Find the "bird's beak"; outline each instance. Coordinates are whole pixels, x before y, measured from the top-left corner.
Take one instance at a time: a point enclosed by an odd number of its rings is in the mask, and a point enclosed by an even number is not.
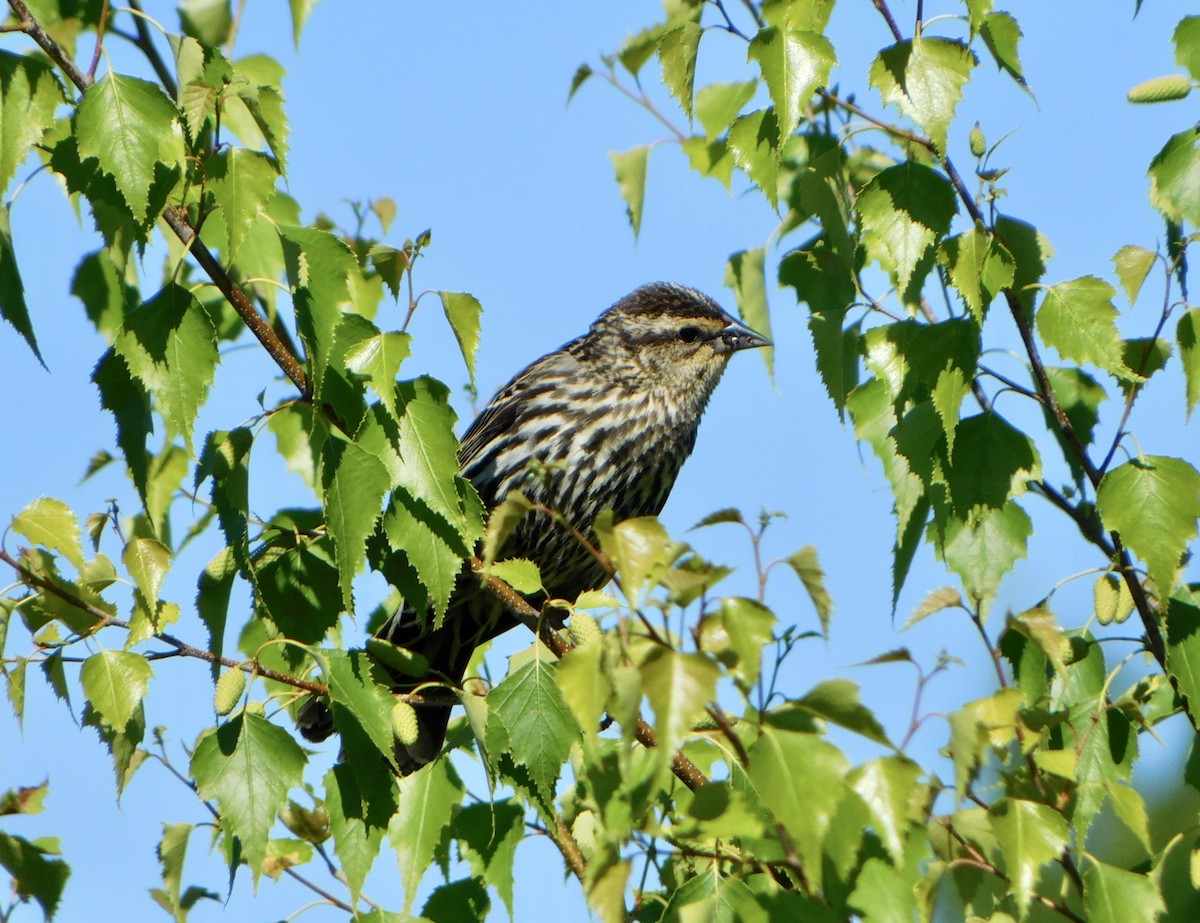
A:
[[[772,341],[751,328],[737,321],[733,321],[717,334],[714,344],[718,353],[732,353],[743,349],[773,346]]]

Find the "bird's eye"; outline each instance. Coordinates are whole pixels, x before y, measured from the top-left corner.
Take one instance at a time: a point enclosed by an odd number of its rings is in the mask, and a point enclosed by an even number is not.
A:
[[[679,332],[679,339],[685,343],[693,343],[700,339],[701,335],[701,331],[698,327],[689,325],[682,328]]]

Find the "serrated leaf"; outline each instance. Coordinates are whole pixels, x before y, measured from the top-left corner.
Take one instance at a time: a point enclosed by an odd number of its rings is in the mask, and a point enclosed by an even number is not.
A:
[[[578,66],[572,77],[568,92],[567,101],[569,103],[581,86],[592,76],[594,72],[590,65],[585,63]]]
[[[953,587],[943,587],[929,593],[918,606],[903,627],[906,630],[918,622],[931,615],[949,608],[963,607],[963,600],[958,590]]]
[[[193,479],[196,488],[207,478],[212,478],[211,495],[226,542],[243,574],[250,577],[254,574],[249,561],[248,517],[249,513],[249,456],[253,443],[253,435],[249,429],[240,427],[230,431],[218,431],[209,434]]]
[[[644,597],[657,583],[663,571],[670,565],[676,552],[665,530],[655,517],[640,517],[612,525],[599,520],[596,524],[596,533],[603,551],[611,558],[623,594],[636,607]]]
[[[448,391],[444,385],[429,376],[398,384],[398,393],[402,408],[399,424],[398,444],[401,460],[398,480],[415,497],[448,522],[458,533],[467,549],[477,540],[476,528],[464,511],[459,492],[458,463],[457,459],[458,443],[453,432],[455,416],[448,402]]]
[[[902,298],[908,303],[918,300],[923,279],[933,267],[934,244],[947,233],[956,210],[954,194],[946,178],[928,167],[909,161],[879,172],[860,193],[858,204],[862,227],[862,239],[870,258],[878,262],[893,279]]]
[[[149,463],[146,441],[153,428],[149,395],[141,384],[133,378],[124,359],[111,349],[104,353],[92,374],[92,379],[100,393],[102,406],[114,414],[117,429],[116,440],[123,453],[133,484],[144,499],[146,493]]]
[[[478,347],[482,307],[478,300],[470,294],[439,291],[438,293],[446,317],[451,326],[468,370],[472,386],[475,382],[475,361]]]
[[[79,154],[82,159],[96,158],[102,171],[111,176],[136,221],[143,222],[147,216],[150,188],[155,179],[155,168],[159,163],[174,170],[184,156],[182,134],[175,106],[157,85],[140,79],[111,72],[86,90],[76,113],[75,125]]]
[[[1117,312],[1111,301],[1115,293],[1108,283],[1094,276],[1086,276],[1046,288],[1036,318],[1038,333],[1047,344],[1055,348],[1063,358],[1080,363],[1090,362],[1120,377],[1129,377],[1131,373],[1125,366],[1120,336],[1115,323]]]
[[[78,520],[72,510],[62,501],[46,497],[39,497],[23,509],[13,518],[10,528],[33,543],[52,551],[60,553],[79,570],[83,569],[84,561]]]
[[[1140,459],[1128,462],[1106,473],[1097,489],[1096,506],[1106,528],[1118,532],[1123,543],[1147,563],[1150,578],[1157,586],[1159,595],[1167,596],[1175,582],[1175,573],[1187,544],[1197,533],[1197,519],[1200,515],[1200,475],[1192,465],[1182,459],[1157,456],[1146,456]]]
[[[881,859],[872,857],[865,862],[857,877],[855,889],[848,899],[848,904],[863,914],[862,918],[883,923],[898,923],[912,919],[919,914],[916,899],[916,891],[897,868]]]
[[[28,56],[4,52],[0,54],[0,192],[7,189],[17,169],[24,163],[33,147],[41,141],[47,130],[55,123],[55,111],[58,105],[65,101],[65,95],[52,67],[45,61]]]
[[[744,107],[753,97],[758,85],[757,79],[734,83],[719,83],[706,85],[695,93],[695,114],[709,137],[714,138],[725,132]]]
[[[1181,314],[1176,330],[1176,341],[1179,346],[1180,356],[1185,378],[1185,386],[1186,414],[1189,419],[1200,400],[1200,308],[1191,308]]]
[[[371,767],[363,766],[353,768],[344,762],[338,763],[324,777],[325,806],[329,816],[329,825],[335,851],[352,897],[357,900],[366,876],[379,853],[388,824],[397,809],[397,788],[386,763],[372,760]]]
[[[792,134],[802,119],[805,105],[816,89],[828,82],[830,70],[838,63],[833,45],[822,35],[816,32],[797,30],[783,30],[771,25],[762,29],[750,42],[747,53],[748,59],[758,62],[777,114],[781,135],[785,137]]]
[[[487,730],[488,749],[493,753],[509,753],[516,765],[527,767],[532,783],[547,802],[552,798],[559,773],[579,732],[579,728],[556,683],[552,667],[538,656],[508,676],[490,692],[487,699],[489,707]]]
[[[1093,860],[1083,875],[1083,896],[1084,914],[1089,923],[1155,923],[1167,909],[1156,881],[1149,876],[1128,871]]]
[[[819,718],[848,729],[884,746],[891,746],[886,733],[872,712],[861,703],[858,684],[846,679],[833,679],[819,683],[796,701],[796,705]]]
[[[445,615],[447,605],[458,575],[462,569],[462,558],[459,552],[448,543],[445,528],[424,504],[417,502],[402,489],[393,492],[393,501],[385,512],[382,527],[391,548],[404,554],[427,593],[433,612],[435,626],[440,625]]]
[[[939,539],[941,554],[947,566],[962,579],[964,588],[968,595],[978,601],[986,601],[995,595],[1001,580],[1027,552],[1027,541],[1032,532],[1032,523],[1027,513],[1013,500],[998,508],[986,509],[968,522],[953,520],[946,523]]]
[[[924,130],[939,150],[945,150],[948,128],[971,71],[977,63],[974,53],[961,42],[942,38],[918,37],[910,41],[903,41],[880,52],[870,69],[869,84],[880,92],[885,104],[894,106]]]
[[[822,628],[822,633],[827,637],[832,614],[833,602],[824,585],[825,575],[818,561],[816,548],[810,545],[802,548],[784,560],[800,580],[816,609]]]
[[[266,854],[269,832],[278,812],[286,802],[289,789],[301,783],[306,760],[302,750],[287,732],[254,713],[243,713],[225,724],[204,734],[198,741],[190,763],[190,772],[201,798],[216,800],[220,809],[222,826],[238,839],[245,860],[257,881]]]
[[[1015,268],[1013,257],[997,240],[978,226],[969,231],[943,240],[939,247],[937,257],[939,263],[946,267],[951,282],[977,321],[983,323],[987,308],[999,292],[1013,283]]]
[[[45,920],[51,920],[57,910],[71,870],[63,859],[56,858],[46,849],[21,837],[0,832],[0,865],[11,875],[13,888],[18,899],[32,897],[42,909]]]
[[[639,146],[625,152],[610,152],[609,157],[613,164],[616,178],[622,198],[626,205],[627,214],[635,239],[638,235],[642,218],[645,192],[646,177],[649,148],[645,146]]]
[[[737,165],[764,194],[773,209],[778,208],[779,192],[779,152],[782,140],[777,116],[772,108],[756,111],[736,118],[730,126],[727,141]]]
[[[698,717],[703,714],[706,704],[715,698],[716,682],[720,675],[718,667],[709,659],[699,654],[684,653],[656,646],[650,654],[639,666],[643,689],[654,712],[654,725],[657,733],[661,759],[668,763]]]
[[[24,288],[11,235],[8,205],[0,205],[0,317],[11,325],[23,338],[40,363],[45,366],[33,329],[24,295]],[[3,112],[0,112],[0,131],[3,131]],[[0,146],[5,140],[0,136]]]
[[[1035,444],[1024,434],[994,412],[990,411],[959,420],[951,467],[946,473],[956,513],[964,521],[977,506],[997,509],[1024,493],[1028,482],[1041,479],[1041,464]]]
[[[1015,18],[1007,12],[988,12],[983,18],[980,32],[998,67],[1010,75],[1022,88],[1027,87],[1018,53],[1018,45],[1023,34]]]
[[[219,46],[227,42],[233,22],[230,0],[183,0],[178,7],[181,26],[184,33],[197,39],[207,46]]]
[[[191,448],[194,421],[207,396],[219,359],[216,333],[209,315],[191,293],[173,282],[140,307],[129,313],[113,344],[116,352],[121,355],[130,371],[157,400],[159,408],[171,431],[183,437],[186,447]]]
[[[679,103],[690,121],[693,111],[693,93],[698,46],[703,32],[698,22],[688,20],[666,32],[659,41],[658,52],[662,69],[663,82]]]
[[[991,807],[988,813],[998,846],[992,859],[1001,863],[1006,870],[1019,907],[1023,914],[1035,892],[1038,879],[1043,867],[1060,856],[1068,841],[1068,826],[1065,817],[1046,806],[1017,798],[1005,797]]]
[[[909,804],[922,772],[921,768],[904,756],[878,758],[857,767],[850,777],[850,785],[866,805],[873,821],[873,827],[897,867],[904,867]]]
[[[821,888],[822,849],[838,806],[848,790],[846,777],[849,767],[845,756],[836,748],[814,734],[790,732],[765,725],[761,735],[749,748],[749,778],[761,803],[787,831],[804,865],[810,885]]]
[[[1157,257],[1156,253],[1147,249],[1132,245],[1125,245],[1112,258],[1117,274],[1131,304],[1135,302],[1142,286]]]
[[[394,700],[388,689],[377,682],[372,675],[371,658],[361,651],[325,650],[321,655],[328,667],[326,676],[330,691],[330,703],[337,727],[344,735],[348,721],[353,721],[366,735],[378,752],[375,757],[389,762],[393,760],[393,738],[390,720],[390,715]]]
[[[1186,68],[1193,79],[1200,80],[1200,16],[1190,15],[1182,18],[1177,25],[1172,38],[1175,48],[1175,59],[1177,64]]]
[[[129,652],[108,650],[92,655],[84,662],[80,676],[84,693],[105,726],[122,732],[133,717],[146,694],[153,671],[144,657]]]
[[[388,838],[397,856],[404,893],[403,911],[408,912],[416,895],[417,887],[434,860],[435,852],[457,812],[464,793],[463,785],[449,760],[437,760],[420,771],[404,778],[401,783],[397,810],[388,827]]]
[[[732,253],[726,264],[724,284],[733,290],[740,317],[748,326],[771,339],[770,316],[766,292],[765,251],[762,247]],[[773,346],[768,345],[758,350],[763,357],[769,376],[773,381]]]
[[[321,472],[327,526],[333,542],[344,608],[353,612],[352,581],[366,558],[366,542],[382,512],[382,502],[392,483],[387,467],[379,457],[356,443],[348,443],[330,439],[326,442],[322,455]]]
[[[1173,221],[1185,220],[1193,225],[1200,224],[1200,130],[1193,128],[1172,136],[1151,162],[1148,172],[1150,179],[1150,204]]]
[[[228,235],[227,260],[237,262],[240,249],[251,229],[260,216],[274,188],[278,173],[274,164],[263,154],[229,146],[206,162],[206,188],[212,192],[217,206],[224,217]]]
[[[456,819],[456,828],[460,833],[459,843],[464,857],[475,875],[496,889],[513,920],[513,861],[517,845],[525,839],[524,810],[510,798],[488,804],[473,804],[462,809]]]
[[[345,355],[347,368],[354,373],[365,377],[373,390],[393,417],[398,416],[395,390],[395,382],[400,366],[410,354],[412,336],[403,332],[390,332],[374,335],[350,348]]]
[[[532,561],[525,559],[510,559],[494,563],[487,568],[487,573],[499,578],[508,584],[519,593],[526,595],[544,591],[538,566]]]

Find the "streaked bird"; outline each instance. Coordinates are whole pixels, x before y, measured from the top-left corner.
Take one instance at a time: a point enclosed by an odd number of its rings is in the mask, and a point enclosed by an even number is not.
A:
[[[598,513],[611,508],[616,520],[659,514],[694,443],[701,416],[731,356],[739,350],[770,345],[770,340],[733,318],[706,295],[682,285],[655,282],[637,289],[600,315],[585,334],[530,364],[497,392],[462,436],[459,458],[464,475],[473,483],[487,509],[493,509],[513,490],[520,490],[534,503],[560,511],[566,521],[587,535]],[[401,609],[378,631],[378,636],[424,656],[431,668],[424,676],[395,675],[397,692],[435,681],[459,686],[474,649],[517,624],[469,572],[460,575],[441,629],[408,606]],[[499,557],[529,558],[539,566],[544,587],[552,597],[569,599],[606,583],[605,571],[564,525],[534,511],[518,523]],[[443,747],[450,707],[425,705],[417,709],[420,730],[413,745],[397,744],[396,759],[402,774],[409,774],[434,759]],[[304,737],[318,742],[334,731],[328,707],[314,698],[302,708],[298,721]],[[529,599],[536,608],[545,597]]]

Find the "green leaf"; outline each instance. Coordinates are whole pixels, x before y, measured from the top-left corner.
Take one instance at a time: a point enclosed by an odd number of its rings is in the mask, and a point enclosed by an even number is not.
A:
[[[946,178],[932,169],[909,161],[877,173],[860,194],[858,203],[862,225],[862,239],[869,257],[881,265],[893,280],[906,303],[917,303],[924,279],[933,266],[935,243],[947,233],[956,210],[954,193]]]
[[[684,653],[661,647],[655,647],[639,667],[643,689],[654,713],[654,725],[657,733],[661,760],[669,762],[695,722],[704,713],[707,703],[715,699],[717,681],[721,672],[712,661],[700,654]]]
[[[134,536],[123,549],[122,560],[135,584],[135,615],[130,644],[142,639],[160,628],[160,618],[164,617],[164,607],[160,600],[162,585],[171,564],[171,551],[158,540]],[[144,613],[147,622],[139,629],[138,615]]]
[[[980,32],[998,67],[1012,77],[1021,87],[1026,88],[1026,83],[1018,54],[1018,44],[1023,34],[1015,18],[1007,12],[990,12],[984,16]]]
[[[479,340],[482,306],[474,296],[464,293],[438,291],[445,315],[451,326],[466,364],[472,385],[475,383],[475,363]]]
[[[274,156],[281,176],[285,173],[289,146],[289,126],[284,109],[283,97],[276,85],[239,85],[236,98],[242,102],[266,145]],[[239,73],[251,58],[238,61]],[[247,134],[245,127],[240,127],[240,134]],[[232,108],[227,101],[226,114]]]
[[[437,887],[422,907],[421,919],[436,923],[459,923],[466,920],[484,920],[489,916],[490,900],[486,882],[478,878],[472,877],[447,883]]]
[[[520,593],[528,595],[544,591],[538,567],[534,562],[526,559],[511,559],[494,563],[487,568],[488,573],[504,581]]]
[[[946,268],[951,282],[978,323],[983,323],[988,307],[1000,291],[1013,284],[1015,267],[1012,255],[993,237],[977,225],[969,231],[943,240],[938,248],[937,261]]]
[[[695,93],[695,114],[709,137],[717,137],[726,131],[745,105],[753,98],[758,84],[757,79],[734,83],[718,83],[706,85]]]
[[[517,845],[526,839],[523,808],[510,798],[488,804],[478,803],[462,808],[454,822],[462,855],[469,864],[473,873],[496,889],[513,920],[513,861]]]
[[[741,319],[749,326],[771,339],[770,315],[767,300],[764,262],[766,253],[762,247],[732,254],[726,264],[724,284],[733,290]],[[759,350],[763,357],[769,376],[773,379],[773,365],[774,351],[771,345]]]
[[[406,914],[411,907],[417,890],[459,808],[465,790],[448,759],[435,761],[420,771],[401,779],[398,808],[388,827],[388,838],[397,856],[404,893],[403,909]]]
[[[1036,317],[1038,332],[1045,342],[1056,349],[1063,358],[1082,363],[1091,362],[1119,377],[1132,377],[1124,362],[1121,338],[1115,323],[1117,312],[1111,301],[1115,293],[1108,283],[1094,276],[1087,276],[1047,287]]]
[[[67,99],[52,67],[45,61],[24,55],[0,52],[0,192],[6,190],[18,168],[25,162],[34,146],[41,142],[46,132],[55,122],[55,109]]]
[[[11,875],[13,888],[19,898],[33,898],[41,907],[46,920],[52,919],[57,909],[70,872],[68,864],[59,858],[50,858],[51,853],[44,847],[18,836],[0,833],[0,865]]]
[[[1193,128],[1172,136],[1151,162],[1148,172],[1150,179],[1150,204],[1172,221],[1185,220],[1193,225],[1200,224],[1200,129]]]
[[[193,424],[214,377],[216,364],[219,360],[216,331],[209,315],[191,293],[173,282],[128,316],[114,343],[115,350],[121,355],[130,371],[155,398],[170,431],[183,437],[186,447],[191,450]]]
[[[761,803],[787,831],[803,863],[811,886],[821,888],[822,850],[839,803],[848,791],[846,777],[849,767],[845,756],[835,747],[813,734],[792,732],[764,726],[760,737],[749,748],[749,777]]]
[[[855,889],[848,899],[849,905],[863,913],[862,919],[878,923],[904,923],[918,917],[919,913],[916,902],[916,890],[896,867],[878,858],[870,858],[864,864],[857,877]]]
[[[824,585],[825,575],[818,561],[816,547],[806,546],[785,559],[803,585],[817,612],[822,628],[822,634],[828,637],[829,626],[832,615],[832,600]]]
[[[645,146],[639,146],[625,152],[610,152],[609,157],[612,162],[622,198],[626,205],[627,215],[636,240],[642,219],[649,148]]]
[[[294,532],[282,532],[255,554],[255,590],[264,612],[286,637],[308,644],[320,643],[327,631],[336,625],[342,609],[342,598],[337,569],[330,553],[330,544],[327,538],[314,539]]]
[[[227,42],[233,22],[230,0],[183,0],[178,7],[181,26],[184,33],[209,46],[219,46]]]
[[[697,21],[688,20],[666,32],[659,41],[658,52],[662,69],[663,82],[679,103],[690,121],[693,111],[693,94],[698,47],[703,31]]]
[[[879,90],[885,104],[894,106],[923,129],[940,151],[945,151],[948,128],[971,71],[977,64],[976,55],[961,42],[942,38],[918,37],[910,41],[904,41],[881,51],[870,68],[869,84]]]
[[[430,513],[425,505],[415,500],[403,490],[395,490],[391,503],[385,513],[382,526],[390,547],[404,554],[427,593],[434,612],[436,626],[441,624],[458,575],[462,570],[462,557],[456,548],[451,547],[438,517]]]
[[[719,613],[703,618],[700,624],[701,649],[715,656],[747,689],[757,682],[760,675],[764,647],[772,640],[776,619],[769,609],[754,600],[741,597],[727,597],[722,600]]]
[[[465,511],[460,493],[457,456],[458,444],[453,432],[455,416],[448,402],[448,389],[434,378],[424,376],[413,381],[399,383],[398,392],[403,409],[399,422],[398,444],[402,462],[398,475],[398,481],[418,499],[443,518],[457,531],[468,548],[478,539],[477,528]]]
[[[289,0],[289,4],[292,22],[294,44],[298,48],[301,33],[314,5],[317,0]]]
[[[1094,430],[1099,420],[1099,406],[1107,397],[1105,390],[1094,378],[1076,367],[1059,367],[1047,366],[1045,370],[1054,393],[1078,437],[1086,447],[1091,443]],[[1043,413],[1048,429],[1054,432],[1078,484],[1082,482],[1086,475],[1076,456],[1055,424],[1050,410],[1043,406]]]
[[[157,85],[140,79],[111,72],[86,90],[76,113],[75,124],[79,153],[82,159],[96,158],[102,171],[110,175],[136,220],[140,222],[147,218],[151,186],[155,179],[155,169],[158,163],[175,170],[184,157],[182,131],[175,106]]]
[[[381,760],[353,768],[345,762],[337,763],[324,777],[325,804],[335,851],[352,897],[357,900],[366,876],[379,852],[389,821],[397,809],[397,791],[393,777],[385,762]]]
[[[322,453],[321,474],[328,530],[334,544],[335,558],[342,590],[342,604],[347,611],[353,611],[352,581],[366,558],[366,540],[373,531],[382,511],[382,501],[391,486],[392,480],[387,468],[377,455],[357,444],[331,439],[326,442]]]
[[[985,508],[967,522],[953,518],[944,524],[938,541],[942,557],[948,567],[962,579],[965,592],[976,601],[990,600],[998,589],[1000,581],[1027,552],[1027,541],[1033,530],[1030,518],[1016,502],[1010,501],[1000,508]]]
[[[24,297],[24,288],[11,235],[8,205],[0,205],[0,317],[9,323],[21,335],[40,363],[46,367],[38,346]],[[3,130],[3,113],[0,111],[0,130]]]
[[[488,748],[492,753],[509,753],[514,763],[527,768],[534,786],[547,802],[552,798],[560,770],[579,734],[579,728],[556,683],[553,669],[539,655],[502,680],[488,695],[489,714],[486,733]]]
[[[212,478],[211,495],[221,528],[229,547],[243,574],[250,578],[254,575],[249,559],[249,538],[248,527],[249,505],[249,456],[253,443],[253,433],[244,426],[230,431],[218,431],[209,434],[194,476],[194,484],[197,488],[207,478]]]
[[[1151,877],[1104,864],[1093,859],[1083,878],[1083,894],[1084,914],[1089,923],[1155,923],[1167,908],[1155,880]]]
[[[977,506],[998,510],[1011,499],[1024,494],[1028,482],[1041,479],[1041,465],[1035,444],[1023,433],[1012,426],[998,414],[988,411],[959,421],[951,466],[946,474],[957,515],[965,520]]]
[[[212,192],[214,199],[224,218],[228,235],[227,260],[237,262],[240,249],[273,191],[279,173],[272,161],[263,154],[229,146],[206,162],[206,188]]]
[[[104,353],[92,374],[92,379],[100,393],[102,406],[114,414],[117,428],[116,441],[121,449],[135,487],[144,499],[146,495],[149,463],[146,441],[153,428],[149,395],[138,381],[134,380],[124,359],[111,349]]]
[[[83,665],[80,678],[85,695],[105,726],[122,732],[134,715],[146,694],[153,671],[144,657],[130,652],[109,650],[100,652],[87,658]]]
[[[640,605],[643,596],[656,586],[663,571],[671,564],[676,552],[665,530],[655,517],[642,517],[611,525],[598,518],[596,525],[596,533],[603,551],[611,558],[623,593],[635,608]]]
[[[773,108],[756,111],[736,118],[729,128],[727,144],[732,151],[737,165],[763,193],[773,208],[778,208],[781,135],[777,116]]]
[[[1192,15],[1183,17],[1179,22],[1173,35],[1173,42],[1175,46],[1175,60],[1177,64],[1186,68],[1193,79],[1200,80],[1200,16]]]
[[[1005,797],[993,805],[988,812],[997,843],[993,858],[1006,870],[1022,915],[1036,892],[1036,886],[1042,868],[1060,856],[1068,841],[1068,825],[1064,817],[1047,806],[1016,798]]]
[[[750,43],[747,52],[748,60],[758,61],[779,121],[780,134],[785,137],[795,130],[803,117],[805,105],[816,89],[827,84],[830,71],[837,62],[834,46],[822,35],[815,32],[796,30],[782,30],[771,25],[760,30]]]
[[[1191,714],[1200,706],[1200,598],[1184,584],[1175,588],[1168,601],[1165,625],[1167,647],[1166,658],[1167,671],[1172,683],[1187,703]]]
[[[1200,308],[1191,308],[1181,314],[1176,330],[1176,340],[1179,346],[1180,356],[1185,378],[1186,400],[1186,411],[1188,419],[1200,401]]]
[[[11,529],[37,545],[62,554],[78,571],[83,569],[84,561],[78,520],[72,510],[63,501],[41,496],[25,507],[12,520]]]
[[[316,228],[282,227],[280,231],[289,283],[294,293],[297,329],[307,352],[314,398],[321,399],[325,386],[325,372],[332,359],[335,331],[350,300],[349,279],[359,272],[355,257],[344,242],[330,233]]]
[[[366,735],[378,752],[370,757],[393,761],[393,738],[390,715],[394,700],[387,687],[381,686],[372,674],[372,660],[365,652],[358,651],[326,650],[321,653],[328,668],[326,676],[330,691],[330,704],[333,710],[335,723],[341,732],[345,735],[348,722],[353,721]]]
[[[845,728],[884,746],[892,746],[886,733],[872,712],[861,703],[859,696],[859,686],[852,681],[840,678],[823,681],[809,691],[795,703],[800,708],[824,720]]]
[[[393,417],[398,417],[395,382],[400,366],[410,354],[412,336],[403,332],[379,333],[362,341],[349,349],[345,356],[347,369],[365,378]]]
[[[1151,580],[1157,585],[1159,595],[1167,596],[1175,583],[1175,573],[1187,544],[1197,533],[1197,519],[1200,515],[1200,475],[1192,465],[1182,459],[1157,456],[1147,456],[1126,463],[1106,473],[1097,489],[1096,506],[1106,528],[1118,532],[1124,544],[1146,562]]]
[[[305,759],[304,753],[287,732],[255,714],[243,713],[216,729],[206,732],[198,741],[190,762],[190,771],[201,797],[216,800],[220,809],[222,826],[240,842],[242,854],[257,882],[266,853],[269,832],[279,811],[286,802],[289,789],[301,783]]]

